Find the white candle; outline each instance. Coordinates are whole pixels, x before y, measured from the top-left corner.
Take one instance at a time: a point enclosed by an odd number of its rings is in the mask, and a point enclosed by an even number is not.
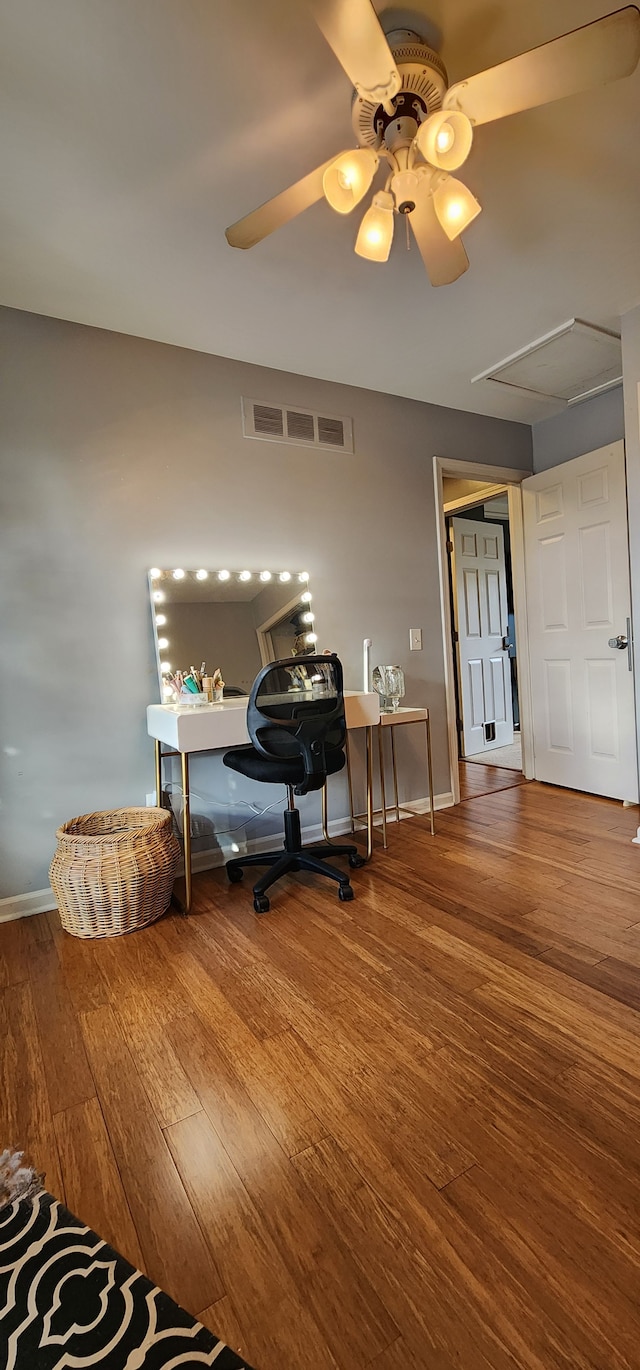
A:
[[[363,689],[365,693],[371,691],[370,674],[370,651],[372,644],[372,639],[366,637],[363,641]]]

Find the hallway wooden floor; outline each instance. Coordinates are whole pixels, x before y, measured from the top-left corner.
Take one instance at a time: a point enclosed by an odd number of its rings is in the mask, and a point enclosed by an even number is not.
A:
[[[529,783],[473,799],[439,815],[435,840],[419,817],[390,830],[390,851],[354,877],[356,900],[342,906],[327,887],[299,876],[274,897],[271,913],[257,920],[246,888],[227,885],[222,871],[198,877],[196,914],[186,921],[174,917],[126,938],[87,944],[62,935],[55,915],[0,926],[0,1145],[21,1146],[71,1208],[262,1370],[515,1370],[638,1370],[640,1361],[640,849],[631,845],[638,810]]]

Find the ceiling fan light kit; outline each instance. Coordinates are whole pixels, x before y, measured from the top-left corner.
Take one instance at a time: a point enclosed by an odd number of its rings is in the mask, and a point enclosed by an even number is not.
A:
[[[459,111],[451,111],[442,109],[432,114],[419,127],[415,139],[417,148],[426,161],[435,168],[450,171],[457,170],[466,160],[471,149],[473,138],[473,126],[467,116]]]
[[[461,233],[465,231],[481,211],[481,206],[467,186],[456,178],[446,175],[436,181],[433,193],[434,206],[439,223],[450,241],[454,241]]]
[[[382,161],[388,164],[386,188],[377,191],[361,223],[354,248],[358,255],[374,262],[387,262],[393,240],[394,212],[406,216],[432,285],[450,284],[468,269],[468,259],[459,237],[479,214],[482,206],[464,183],[447,174],[463,165],[471,151],[475,127],[631,75],[640,60],[640,10],[633,4],[449,87],[443,60],[409,29],[384,34],[370,0],[306,0],[315,21],[354,86],[352,123],[359,146],[334,158],[226,230],[231,247],[250,248],[324,196],[335,211],[347,215],[365,196]]]
[[[372,204],[363,217],[355,244],[355,252],[360,256],[374,262],[386,262],[389,256],[393,239],[394,227],[394,197],[390,192],[382,191],[375,194]]]
[[[360,202],[370,187],[379,163],[379,158],[376,152],[368,147],[342,153],[325,171],[323,178],[323,188],[325,197],[332,208],[338,213],[347,214]]]

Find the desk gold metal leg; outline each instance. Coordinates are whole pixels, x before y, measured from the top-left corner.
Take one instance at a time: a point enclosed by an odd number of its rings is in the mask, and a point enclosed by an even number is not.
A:
[[[394,735],[394,726],[391,722],[389,729],[390,730],[391,744],[392,768],[393,776],[396,823],[400,822],[400,812],[398,786],[397,768]]]
[[[156,806],[162,807],[162,761],[161,742],[155,738],[155,778],[156,800]]]
[[[326,842],[330,842],[330,836],[328,830],[328,814],[327,791],[327,780],[321,789],[321,804],[322,830],[324,838]]]
[[[373,732],[372,726],[367,726],[366,731],[366,772],[367,804],[367,852],[366,857],[367,861],[371,859],[373,848]]]
[[[353,785],[351,763],[351,756],[349,734],[347,729],[345,738],[346,762],[348,787],[350,811],[351,829],[351,835],[355,833],[354,805],[353,794]]]
[[[181,755],[181,769],[183,804],[183,835],[185,882],[185,900],[184,909],[185,913],[189,913],[191,905],[192,895],[191,835],[190,814],[189,755],[184,751]]]
[[[386,795],[385,778],[384,746],[383,743],[383,727],[380,722],[377,726],[378,738],[378,747],[381,797],[382,828],[383,840],[383,849],[387,849]]]
[[[427,749],[428,779],[430,810],[430,825],[431,835],[435,835],[434,791],[433,786],[432,755],[431,738],[430,715],[427,709],[426,728],[426,743]]]

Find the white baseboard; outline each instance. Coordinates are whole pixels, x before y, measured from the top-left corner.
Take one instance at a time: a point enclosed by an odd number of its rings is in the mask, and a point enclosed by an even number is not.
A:
[[[50,887],[23,894],[0,899],[0,923],[10,921],[57,909],[57,902]]]
[[[35,891],[0,899],[0,923],[11,921],[56,909],[57,903],[51,887]],[[217,848],[212,850],[196,851],[192,855],[192,866],[194,873],[222,866],[232,853]],[[238,855],[269,850],[277,839],[277,834],[271,834],[249,840]],[[323,841],[321,824],[306,825],[302,831],[303,841],[307,844]],[[350,821],[346,818],[329,821],[329,834],[333,837],[344,835],[350,832]],[[403,806],[417,816],[428,813],[430,800],[426,797],[408,802]],[[454,804],[451,792],[435,796],[435,809],[441,810]],[[387,822],[395,822],[395,814],[389,814]],[[374,824],[379,827],[382,819],[378,815]],[[405,812],[401,814],[402,820],[409,818],[410,814]],[[183,873],[183,866],[178,869]]]
[[[249,840],[237,854],[217,848],[192,853],[192,869],[194,873],[221,867],[230,858],[272,849],[279,835],[272,833],[259,838]],[[429,797],[408,801],[403,806],[404,810],[410,807],[411,813],[401,811],[401,821],[408,819],[413,815],[420,816],[429,813]],[[302,827],[302,838],[305,845],[324,841],[321,823]],[[329,833],[332,838],[350,834],[350,820],[345,817],[340,819],[330,820],[328,824]],[[453,794],[449,792],[434,796],[436,811],[453,806]],[[388,813],[387,824],[395,823],[395,813]],[[378,814],[374,819],[374,825],[380,828],[382,820]],[[365,831],[362,821],[358,826],[356,835]],[[180,864],[179,873],[184,874],[184,867]]]

